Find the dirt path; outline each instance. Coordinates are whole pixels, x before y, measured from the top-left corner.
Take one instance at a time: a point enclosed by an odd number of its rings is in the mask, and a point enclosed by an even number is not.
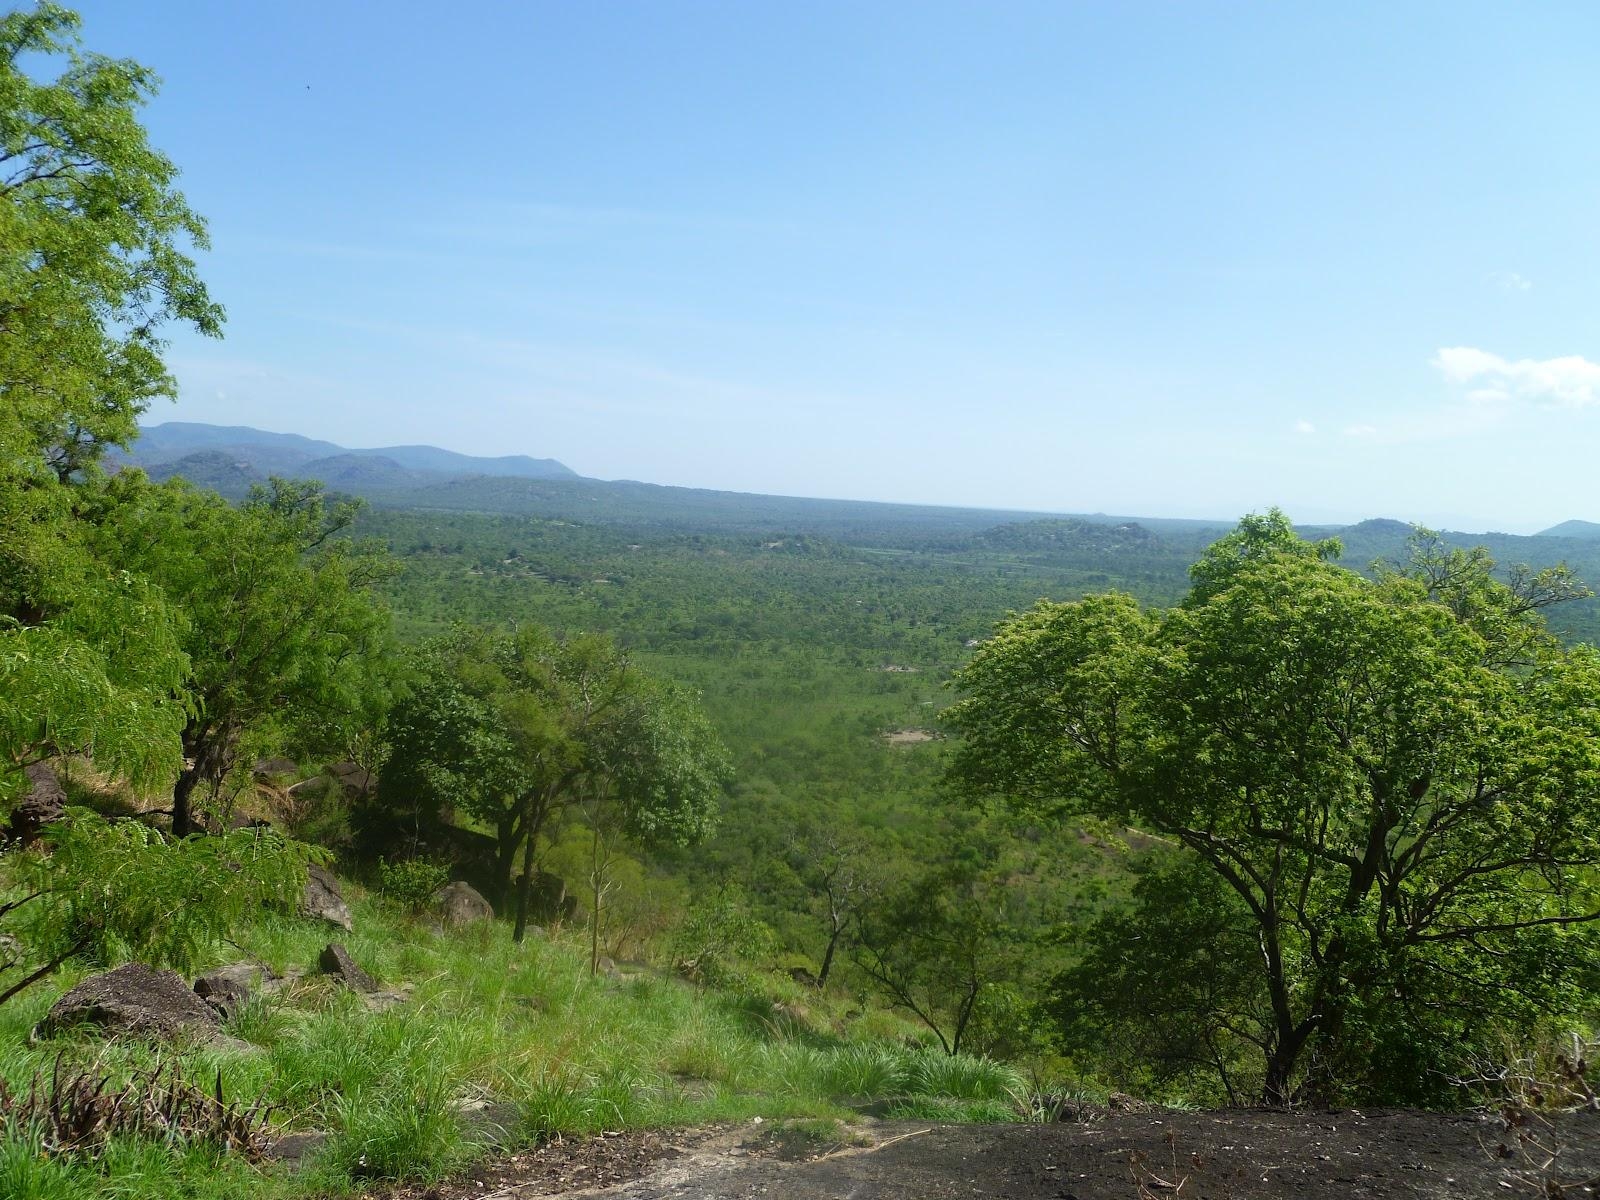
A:
[[[861,1146],[791,1137],[768,1126],[672,1134],[633,1134],[548,1146],[442,1188],[395,1194],[418,1200],[532,1200],[536,1197],[613,1197],[617,1200],[935,1200],[962,1197],[1005,1197],[1014,1200],[1278,1200],[1450,1200],[1473,1197],[1600,1197],[1600,1188],[1584,1183],[1600,1174],[1600,1114],[1569,1114],[1539,1133],[1543,1142],[1562,1150],[1552,1165],[1541,1152],[1524,1153],[1511,1137],[1512,1158],[1496,1159],[1496,1148],[1507,1139],[1499,1119],[1399,1111],[1308,1114],[1241,1110],[1206,1113],[1098,1114],[1085,1121],[1048,1125],[970,1126],[876,1122],[849,1133]],[[1546,1190],[1548,1181],[1568,1184],[1566,1192]]]

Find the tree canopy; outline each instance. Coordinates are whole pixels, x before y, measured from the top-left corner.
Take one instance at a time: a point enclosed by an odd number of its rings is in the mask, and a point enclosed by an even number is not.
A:
[[[174,782],[173,830],[182,836],[194,827],[191,798],[197,786],[217,787],[235,767],[242,751],[274,751],[284,744],[301,749],[343,750],[351,715],[361,711],[360,689],[370,680],[366,666],[382,646],[388,615],[370,592],[392,569],[386,554],[343,537],[358,509],[353,503],[329,503],[319,485],[273,479],[238,506],[177,481],[153,487],[134,471],[103,487],[93,511],[106,558],[182,599],[184,622],[180,640],[190,666],[180,690],[188,710],[180,738],[186,762]]]
[[[430,644],[419,654],[417,676],[390,718],[392,751],[383,771],[380,819],[393,810],[410,814],[414,829],[457,811],[488,823],[496,832],[495,903],[505,905],[518,850],[524,858],[517,900],[517,934],[526,929],[538,842],[551,820],[578,804],[597,821],[646,843],[688,844],[708,832],[729,770],[727,751],[692,696],[646,676],[608,639],[590,634],[559,638],[536,626],[523,625],[506,632],[462,628]]]
[[[110,444],[126,444],[136,433],[136,419],[154,397],[173,394],[174,383],[160,359],[163,327],[175,321],[215,335],[223,317],[198,278],[189,251],[205,245],[205,227],[176,189],[174,164],[150,146],[137,114],[156,84],[145,67],[84,52],[76,41],[77,17],[52,3],[0,16],[0,789],[18,778],[4,770],[59,753],[92,751],[104,768],[147,781],[177,771],[183,714],[176,687],[184,668],[173,607],[156,588],[92,555],[76,512],[80,482]]]
[[[1496,1028],[1528,1026],[1581,1012],[1596,961],[1595,922],[1600,909],[1600,657],[1591,647],[1562,648],[1542,633],[1538,601],[1576,588],[1567,578],[1497,580],[1485,555],[1458,555],[1442,565],[1424,533],[1410,561],[1369,579],[1329,562],[1334,548],[1301,542],[1279,513],[1248,520],[1196,565],[1191,596],[1169,612],[1146,611],[1125,594],[1094,595],[1074,603],[1044,603],[1003,623],[956,680],[967,695],[948,715],[964,736],[953,771],[969,791],[1002,795],[1029,812],[1097,814],[1165,836],[1209,873],[1221,891],[1156,888],[1146,894],[1221,905],[1213,945],[1250,979],[1191,1025],[1228,1031],[1230,1060],[1252,1052],[1261,1095],[1280,1103],[1302,1090],[1423,1098]],[[1192,952],[1193,947],[1146,942],[1126,945],[1126,971],[1140,970],[1146,956]],[[1151,932],[1183,925],[1149,913]]]

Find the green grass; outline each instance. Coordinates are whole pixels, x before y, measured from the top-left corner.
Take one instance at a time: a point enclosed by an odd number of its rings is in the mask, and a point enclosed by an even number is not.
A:
[[[728,996],[648,973],[627,981],[589,977],[581,947],[541,939],[514,946],[504,925],[491,923],[448,935],[403,920],[374,902],[356,899],[356,934],[344,936],[352,955],[388,988],[410,987],[408,1002],[379,1014],[314,972],[316,958],[331,931],[314,923],[273,918],[242,931],[221,961],[254,955],[281,973],[308,972],[280,995],[255,999],[226,1027],[236,1044],[159,1048],[148,1044],[69,1037],[28,1044],[29,1032],[56,997],[82,974],[71,970],[0,1008],[0,1074],[14,1089],[49,1071],[58,1056],[120,1078],[177,1056],[189,1078],[209,1084],[220,1073],[228,1097],[266,1097],[275,1107],[273,1121],[281,1130],[325,1130],[332,1135],[323,1152],[302,1172],[250,1166],[201,1146],[119,1142],[99,1157],[44,1158],[33,1131],[12,1128],[0,1144],[0,1195],[25,1200],[261,1197],[276,1200],[352,1193],[371,1180],[436,1179],[491,1151],[467,1133],[457,1114],[463,1101],[482,1100],[515,1105],[514,1145],[559,1134],[763,1119],[848,1119],[863,1100],[890,1097],[907,1112],[950,1119],[1019,1119],[1022,1082],[1011,1070],[979,1059],[949,1058],[901,1043],[841,1037],[825,1013],[802,1020],[775,1017],[773,1003],[792,999],[790,980],[774,977],[767,996]],[[871,1026],[903,1037],[909,1028],[873,1012]]]

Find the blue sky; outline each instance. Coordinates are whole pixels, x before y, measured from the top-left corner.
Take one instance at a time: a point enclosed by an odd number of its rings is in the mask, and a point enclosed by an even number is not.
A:
[[[588,475],[750,491],[1072,511],[1227,517],[1275,503],[1306,520],[1391,516],[1467,528],[1530,531],[1573,516],[1600,520],[1600,71],[1600,9],[1588,4],[646,3],[311,4],[99,0],[81,6],[87,46],[151,64],[166,81],[146,118],[214,235],[202,270],[231,318],[223,343],[176,337],[170,354],[185,394],[148,418],[243,423],[359,445],[428,442],[467,452],[551,455]]]

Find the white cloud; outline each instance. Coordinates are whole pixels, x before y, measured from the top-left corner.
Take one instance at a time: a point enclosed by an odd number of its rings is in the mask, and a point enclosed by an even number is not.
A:
[[[1491,283],[1505,291],[1514,293],[1530,291],[1533,285],[1530,280],[1513,271],[1497,271],[1489,274],[1487,278]]]
[[[1379,432],[1377,428],[1370,424],[1354,424],[1346,427],[1343,432],[1346,436],[1362,438],[1374,436]]]
[[[1308,420],[1301,419],[1295,423],[1294,429],[1297,434],[1306,435],[1311,435],[1316,433],[1316,426]]]
[[[1501,402],[1514,398],[1558,407],[1577,408],[1600,404],[1600,364],[1576,355],[1539,360],[1529,359],[1512,360],[1472,347],[1440,348],[1431,363],[1455,384],[1477,383],[1481,385],[1468,395],[1472,400]]]

